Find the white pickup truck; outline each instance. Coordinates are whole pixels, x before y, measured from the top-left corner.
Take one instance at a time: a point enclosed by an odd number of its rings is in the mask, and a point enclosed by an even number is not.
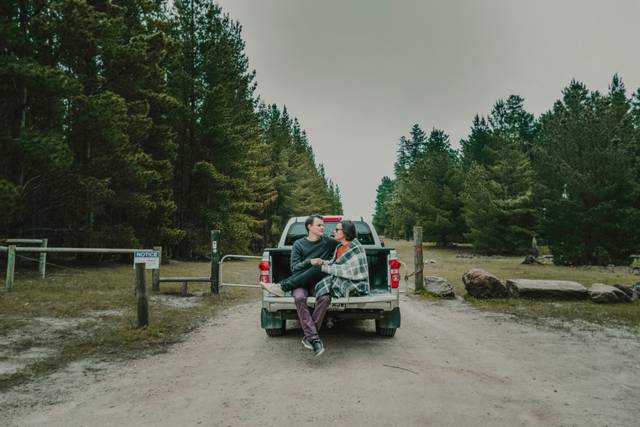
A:
[[[333,299],[324,321],[336,322],[345,319],[375,319],[376,332],[382,336],[393,337],[401,321],[399,303],[400,263],[396,258],[396,251],[392,248],[385,248],[373,226],[363,220],[353,220],[356,226],[357,238],[366,250],[369,271],[370,291],[368,295]],[[291,275],[290,258],[293,243],[300,238],[304,238],[307,234],[304,222],[307,217],[294,217],[289,220],[284,229],[277,248],[269,248],[264,250],[259,266],[259,281],[263,283],[270,282],[278,282]],[[273,296],[265,291],[262,296],[261,325],[269,337],[285,334],[287,319],[298,319],[293,298],[290,294],[283,297]],[[324,216],[325,234],[330,236],[338,222],[344,219],[339,216]],[[308,297],[308,305],[314,306],[316,298]]]

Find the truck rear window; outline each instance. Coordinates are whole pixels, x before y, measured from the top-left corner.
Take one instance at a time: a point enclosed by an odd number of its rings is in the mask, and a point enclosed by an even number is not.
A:
[[[285,240],[285,245],[288,246],[292,245],[297,240],[306,236],[307,234],[304,222],[298,222],[292,224],[287,233]],[[357,237],[360,243],[364,245],[373,245],[374,241],[372,233],[369,227],[365,222],[359,221],[355,221]],[[338,222],[325,222],[325,235],[333,238],[333,232]]]

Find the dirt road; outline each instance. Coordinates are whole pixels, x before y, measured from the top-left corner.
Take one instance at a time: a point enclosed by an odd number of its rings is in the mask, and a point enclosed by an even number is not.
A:
[[[433,303],[404,297],[402,303],[403,325],[394,339],[376,337],[372,323],[360,322],[323,331],[327,351],[317,359],[300,344],[300,329],[292,329],[282,338],[268,338],[259,327],[259,301],[232,307],[169,352],[112,368],[100,381],[72,387],[64,401],[19,415],[8,421],[15,425],[78,426],[134,426],[249,425],[272,426],[295,425],[354,425],[515,426],[520,425],[633,426],[640,417],[640,344],[637,337],[608,331],[568,330],[520,324],[511,319],[478,311],[459,301]]]

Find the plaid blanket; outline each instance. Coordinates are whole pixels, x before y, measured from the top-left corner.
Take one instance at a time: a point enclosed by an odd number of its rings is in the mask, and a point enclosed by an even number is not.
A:
[[[365,250],[356,238],[349,245],[348,249],[340,258],[336,260],[337,247],[334,252],[333,257],[329,265],[324,265],[321,267],[323,272],[329,274],[315,285],[315,297],[327,294],[337,298],[346,296],[365,295],[369,293],[369,280],[368,267]]]

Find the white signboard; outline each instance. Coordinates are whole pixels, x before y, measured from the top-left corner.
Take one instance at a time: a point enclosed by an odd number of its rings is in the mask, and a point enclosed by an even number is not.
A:
[[[136,263],[145,263],[145,269],[160,269],[160,251],[155,251],[151,250],[149,251],[138,251],[134,252],[134,269]]]

